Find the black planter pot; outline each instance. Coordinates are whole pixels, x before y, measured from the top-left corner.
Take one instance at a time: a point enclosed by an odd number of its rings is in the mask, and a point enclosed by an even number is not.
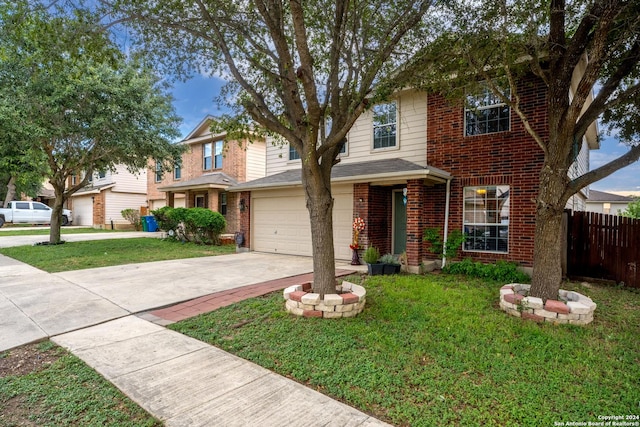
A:
[[[400,272],[400,265],[388,264],[383,264],[384,267],[383,268],[384,273],[383,274],[387,275],[392,274],[396,274]]]
[[[374,264],[371,264],[367,263],[368,270],[368,274],[371,275],[380,275],[384,274],[384,268],[385,264],[378,263]]]

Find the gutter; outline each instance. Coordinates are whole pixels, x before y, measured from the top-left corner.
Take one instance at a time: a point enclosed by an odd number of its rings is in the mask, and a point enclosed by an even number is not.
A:
[[[450,190],[451,182],[452,178],[448,178],[446,182],[446,196],[445,211],[444,230],[442,262],[442,268],[444,268],[446,264],[446,259],[445,255],[447,242],[448,230],[449,215],[450,207]]]

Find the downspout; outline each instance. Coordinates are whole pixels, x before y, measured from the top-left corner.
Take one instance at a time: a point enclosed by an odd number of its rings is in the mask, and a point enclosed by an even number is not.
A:
[[[448,178],[446,184],[446,194],[445,209],[444,230],[443,245],[442,264],[442,268],[444,268],[446,264],[446,259],[445,255],[447,242],[448,230],[449,215],[450,205],[450,186],[452,178]]]

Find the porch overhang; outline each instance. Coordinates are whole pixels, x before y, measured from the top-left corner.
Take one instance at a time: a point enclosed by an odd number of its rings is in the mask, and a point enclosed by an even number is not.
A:
[[[89,187],[85,187],[85,189],[82,189],[76,192],[69,197],[78,197],[82,196],[99,194],[101,192],[108,189],[115,187],[116,183],[108,183],[110,184],[105,184],[97,186]]]
[[[332,183],[361,183],[366,182],[372,185],[391,185],[404,183],[408,180],[424,179],[426,184],[430,183],[437,184],[444,183],[451,179],[452,175],[445,171],[429,166],[424,166],[402,159],[387,159],[366,162],[339,164],[332,168]],[[302,186],[301,169],[287,171],[233,186],[228,188],[228,192],[235,192],[255,190],[289,188]]]
[[[160,192],[170,192],[177,193],[187,191],[200,190],[217,189],[226,190],[231,186],[237,184],[236,180],[223,173],[215,173],[211,174],[203,175],[193,179],[157,188]]]

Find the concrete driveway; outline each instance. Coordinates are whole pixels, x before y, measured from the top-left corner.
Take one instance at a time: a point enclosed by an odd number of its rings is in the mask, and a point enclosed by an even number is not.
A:
[[[50,274],[4,256],[0,255],[0,351],[67,332],[106,322],[110,320],[180,302],[219,291],[310,272],[312,268],[312,258],[250,252],[222,256],[166,261],[82,270]]]

